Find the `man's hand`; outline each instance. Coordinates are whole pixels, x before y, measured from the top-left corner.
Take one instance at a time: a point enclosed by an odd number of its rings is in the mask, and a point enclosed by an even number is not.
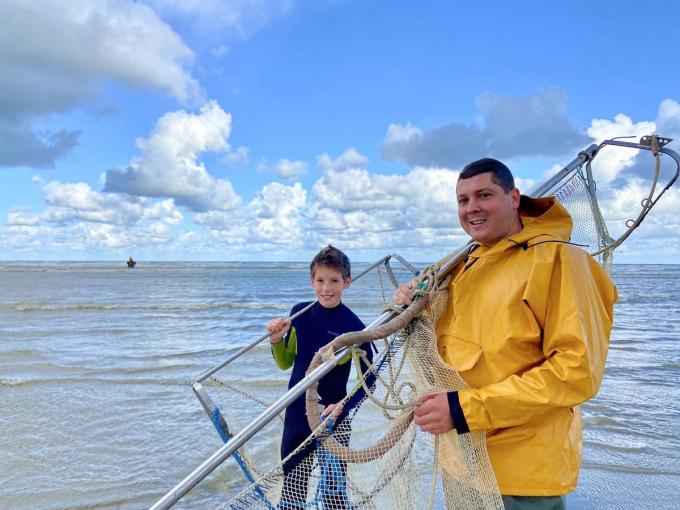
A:
[[[392,300],[394,304],[401,305],[411,305],[413,298],[413,294],[416,288],[416,284],[413,281],[408,284],[401,284],[394,292]]]
[[[291,322],[287,319],[282,317],[278,317],[269,322],[266,327],[267,330],[270,334],[270,342],[273,344],[279,343],[290,328]]]
[[[441,434],[450,431],[454,426],[450,411],[448,399],[446,392],[428,394],[421,398],[421,404],[415,408],[415,416],[414,420],[416,425],[420,427],[422,431],[434,434]]]
[[[326,406],[321,416],[323,418],[327,416],[332,414],[332,418],[335,419],[339,416],[343,409],[343,405],[340,403],[333,403]]]

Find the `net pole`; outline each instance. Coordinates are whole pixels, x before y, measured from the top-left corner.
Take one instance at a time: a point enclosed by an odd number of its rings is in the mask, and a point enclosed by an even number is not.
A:
[[[256,340],[240,349],[235,353],[222,362],[200,375],[192,384],[193,385],[201,382],[223,368],[230,363],[251,349],[264,340],[270,337],[272,333],[267,333]],[[304,313],[314,305],[317,301],[315,300],[304,308],[288,318],[288,320],[292,320]]]
[[[586,162],[594,158],[599,148],[596,144],[591,144],[591,145],[579,153],[577,157],[556,174],[530,193],[529,195],[533,197],[542,197],[552,188],[558,183],[562,181],[565,177]]]

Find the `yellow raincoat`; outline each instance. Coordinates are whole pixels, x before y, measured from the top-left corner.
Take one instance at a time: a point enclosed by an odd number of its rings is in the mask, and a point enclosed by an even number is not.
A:
[[[470,387],[457,392],[470,431],[486,430],[488,451],[502,495],[541,496],[564,495],[576,487],[581,457],[582,433],[578,405],[596,395],[602,380],[613,318],[613,305],[617,298],[616,288],[602,268],[582,249],[565,243],[570,237],[573,224],[568,213],[554,198],[534,199],[522,196],[519,210],[524,229],[489,248],[479,245],[460,267],[449,284],[447,306],[436,326],[440,356],[457,370]]]

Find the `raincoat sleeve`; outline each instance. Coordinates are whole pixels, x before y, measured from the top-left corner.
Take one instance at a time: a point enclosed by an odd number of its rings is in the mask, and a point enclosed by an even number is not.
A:
[[[495,383],[476,388],[466,388],[458,392],[459,403],[469,430],[484,430],[517,426],[540,418],[558,409],[571,408],[591,398],[597,393],[603,376],[613,318],[613,305],[617,298],[616,289],[608,276],[588,254],[572,246],[562,244],[536,254],[523,296],[523,303],[530,308],[542,335],[543,362]]]

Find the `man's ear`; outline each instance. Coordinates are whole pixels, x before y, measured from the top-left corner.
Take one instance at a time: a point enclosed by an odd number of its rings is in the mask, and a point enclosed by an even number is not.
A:
[[[350,287],[351,281],[351,276],[348,276],[348,277],[344,279],[344,289],[346,289]]]
[[[519,189],[517,188],[513,188],[510,192],[511,202],[512,206],[514,209],[518,209],[519,207],[521,195]]]

